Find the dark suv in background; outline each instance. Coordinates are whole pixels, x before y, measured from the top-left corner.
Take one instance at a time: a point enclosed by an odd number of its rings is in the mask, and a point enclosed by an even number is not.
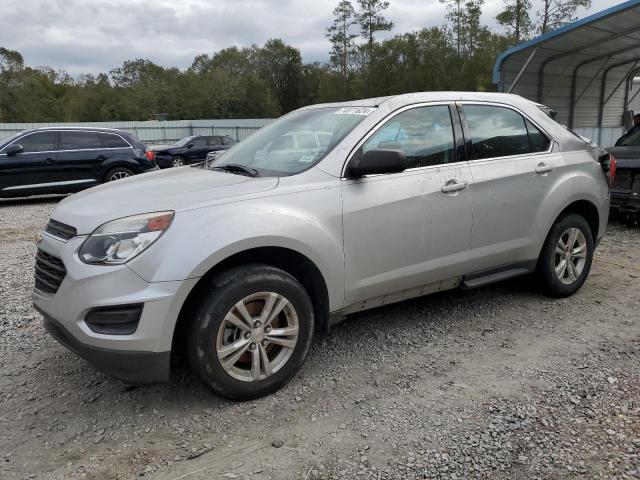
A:
[[[31,195],[72,193],[101,183],[116,180],[155,169],[154,153],[150,150],[133,135],[120,130],[76,127],[47,127],[31,130],[26,130],[0,141],[0,197],[18,197]]]
[[[205,161],[208,153],[227,150],[237,142],[228,135],[199,135],[182,138],[172,145],[167,147],[154,147],[155,154],[158,167],[162,168],[177,167],[192,163],[196,163]]]

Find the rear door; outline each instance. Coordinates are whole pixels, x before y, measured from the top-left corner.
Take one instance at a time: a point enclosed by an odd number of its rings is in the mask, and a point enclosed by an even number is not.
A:
[[[58,154],[56,145],[57,141],[57,133],[53,131],[42,131],[28,134],[17,139],[0,152],[0,192],[4,195],[17,195],[31,193],[54,191],[59,180],[57,161]],[[23,152],[8,156],[5,152],[8,146],[18,144],[23,147]]]
[[[77,184],[89,184],[98,182],[101,171],[100,166],[107,158],[98,132],[75,130],[64,130],[60,132],[60,151],[58,163],[59,163],[61,172],[61,183],[70,185]]]
[[[463,103],[462,107],[472,158],[470,165],[474,183],[473,196],[474,213],[471,240],[472,254],[476,260],[474,270],[503,266],[518,262],[535,260],[540,241],[534,234],[534,224],[545,197],[551,190],[563,162],[559,155],[550,153],[552,145],[550,138],[520,112],[504,105],[473,103]]]
[[[386,295],[394,294],[394,301],[420,294],[415,288],[449,279],[455,283],[466,271],[467,253],[470,243],[473,204],[471,195],[472,183],[469,166],[464,157],[464,145],[454,104],[409,107],[393,116],[367,138],[355,153],[357,155],[374,148],[401,149],[407,157],[408,168],[402,173],[366,176],[361,179],[344,181],[343,190],[343,212],[346,288],[346,304],[350,305],[376,298],[384,304]]]

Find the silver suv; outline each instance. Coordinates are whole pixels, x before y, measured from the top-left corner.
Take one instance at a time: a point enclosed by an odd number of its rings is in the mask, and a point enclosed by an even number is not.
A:
[[[147,174],[91,189],[64,199],[55,210],[38,243],[33,301],[45,318],[45,326],[56,339],[109,374],[133,384],[168,380],[171,352],[184,351],[195,374],[214,392],[233,399],[249,399],[268,394],[283,386],[303,364],[315,334],[351,313],[447,289],[476,287],[532,272],[550,295],[566,296],[578,291],[588,275],[595,246],[604,233],[609,211],[609,156],[556,123],[538,105],[509,94],[433,92],[306,107],[290,113],[235,146],[213,162]],[[316,132],[324,141],[298,142],[294,148],[278,148],[299,132]]]

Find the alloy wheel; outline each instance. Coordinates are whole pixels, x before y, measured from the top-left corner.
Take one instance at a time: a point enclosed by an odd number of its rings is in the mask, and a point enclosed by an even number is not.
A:
[[[262,380],[274,374],[282,368],[290,358],[297,343],[299,328],[297,313],[291,302],[282,295],[272,292],[260,292],[247,296],[235,304],[225,316],[218,330],[216,341],[216,350],[219,362],[226,373],[235,379],[248,382]]]
[[[184,160],[181,158],[174,158],[172,162],[172,166],[175,167],[179,167],[184,166]]]
[[[132,175],[128,172],[123,170],[120,170],[115,172],[109,177],[109,181],[113,181],[129,177]]]
[[[563,284],[568,285],[572,284],[579,278],[583,271],[586,263],[587,251],[587,242],[585,237],[581,230],[572,226],[564,232],[560,237],[556,246],[554,260],[554,265],[556,276]]]

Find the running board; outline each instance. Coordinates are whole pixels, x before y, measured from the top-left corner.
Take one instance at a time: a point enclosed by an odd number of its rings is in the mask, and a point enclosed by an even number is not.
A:
[[[465,275],[461,283],[460,288],[464,290],[472,289],[531,273],[534,271],[537,262],[535,260],[531,261],[513,263],[480,271]]]

